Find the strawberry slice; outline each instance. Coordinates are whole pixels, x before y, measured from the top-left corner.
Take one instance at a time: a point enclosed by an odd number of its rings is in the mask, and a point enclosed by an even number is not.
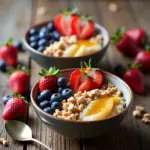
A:
[[[81,83],[81,74],[82,76],[81,70],[78,69],[78,70],[73,71],[70,77],[70,81],[72,90],[75,92],[77,92],[78,88]]]
[[[79,85],[78,90],[78,91],[82,91],[81,92],[92,90],[91,89],[93,82],[91,78],[90,77],[86,77],[88,78],[86,79]]]
[[[72,25],[71,25],[74,32],[78,39],[86,39],[88,38],[93,34],[94,30],[94,23],[91,19],[91,17],[87,16],[83,16],[79,17],[81,18],[77,17],[72,20]]]
[[[89,64],[86,64],[84,61],[84,65],[82,62],[81,65],[81,69],[76,69],[78,70],[73,71],[70,77],[70,83],[71,87],[74,92],[83,91],[81,92],[87,91],[98,88],[102,85],[103,79],[102,73],[96,68],[92,68],[89,60]]]
[[[55,18],[54,23],[57,30],[64,36],[68,36],[73,34],[73,31],[71,26],[72,22],[75,18],[79,18],[78,17],[76,14],[77,9],[76,11],[76,9],[72,10],[68,8],[67,10],[62,13],[57,15]]]

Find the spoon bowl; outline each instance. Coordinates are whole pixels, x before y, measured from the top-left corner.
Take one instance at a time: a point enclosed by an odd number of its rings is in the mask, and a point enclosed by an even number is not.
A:
[[[32,131],[30,127],[26,124],[22,122],[14,120],[9,120],[11,121],[7,121],[5,124],[5,129],[6,131],[10,136],[12,138],[19,141],[32,141],[36,142],[41,145],[48,149],[49,150],[53,150],[41,142],[33,138],[32,137]]]
[[[20,141],[27,141],[31,139],[32,137],[32,132],[29,126],[22,122],[14,120],[13,120],[6,122],[5,127],[6,130],[9,135],[14,139]]]

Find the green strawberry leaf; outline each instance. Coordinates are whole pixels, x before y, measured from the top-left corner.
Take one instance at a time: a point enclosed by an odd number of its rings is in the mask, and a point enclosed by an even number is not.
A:
[[[6,45],[10,46],[13,45],[13,38],[11,38],[7,41]]]
[[[116,44],[118,40],[120,40],[121,37],[125,34],[126,28],[125,27],[121,27],[120,29],[119,27],[111,38],[112,41],[114,45]]]
[[[29,77],[31,75],[29,70],[27,70],[25,66],[18,65],[17,67],[12,69],[8,74],[9,76],[15,72],[18,71],[22,71],[25,72]]]
[[[49,70],[46,70],[42,69],[42,70],[39,74],[39,75],[44,76],[52,76],[50,75],[60,76],[61,74],[60,70],[58,69],[54,66],[55,67],[50,67]]]
[[[29,104],[27,100],[26,101],[25,97],[16,92],[15,93],[14,92],[12,96],[15,98],[20,98],[28,105]]]
[[[145,48],[146,50],[146,51],[150,52],[150,44],[146,44]]]

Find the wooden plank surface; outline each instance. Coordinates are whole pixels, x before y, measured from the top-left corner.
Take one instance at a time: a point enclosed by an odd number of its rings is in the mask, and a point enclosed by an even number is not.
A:
[[[25,0],[12,0],[14,1],[8,0],[1,0],[0,3],[0,41],[4,41],[8,40],[8,38],[12,37],[17,40],[21,40],[24,34],[24,30],[30,26],[32,10],[31,9],[31,1],[29,0],[23,1]],[[0,100],[0,137],[6,137],[9,142],[9,147],[4,147],[1,143],[0,146],[0,150],[22,150],[24,146],[25,145],[15,141],[14,141],[7,135],[4,129],[4,122],[1,117],[3,106],[2,102]],[[0,71],[0,97],[2,97],[7,94],[10,94],[11,92],[8,86],[8,78],[7,73],[1,73]],[[27,53],[23,52],[19,54],[19,62],[20,62],[28,66],[29,58],[26,54]]]
[[[59,11],[64,9],[68,7],[78,7],[81,12],[86,13],[92,15],[95,21],[100,24],[104,25],[111,35],[113,34],[117,27],[125,26],[128,28],[133,28],[141,26],[147,30],[150,30],[149,9],[150,2],[146,1],[142,2],[129,0],[127,1],[123,1],[114,0],[119,7],[119,11],[114,13],[110,12],[108,8],[110,1],[90,0],[46,0],[0,0],[0,26],[1,24],[0,33],[0,40],[5,40],[12,36],[16,39],[20,39],[23,35],[25,30],[31,23],[34,24],[46,20],[53,18]],[[140,96],[135,95],[135,99],[131,110],[121,125],[117,132],[113,134],[108,136],[107,135],[96,139],[92,139],[81,141],[75,141],[60,135],[52,131],[47,127],[39,120],[32,107],[30,107],[29,112],[28,124],[32,128],[34,137],[39,140],[46,144],[55,150],[98,150],[102,149],[107,150],[150,150],[150,136],[149,127],[132,117],[132,111],[134,107],[138,104],[143,105],[146,109],[150,111],[150,107],[149,102],[150,96],[149,92],[150,88],[150,81],[149,74],[146,74],[146,78],[145,82],[146,86],[146,91],[144,95]],[[116,64],[122,64],[124,65],[132,61],[127,58],[123,56],[115,50],[113,46],[110,46],[105,56],[99,65],[103,69],[111,71]],[[27,53],[19,53],[19,59],[25,64],[30,67],[32,76],[31,81],[32,85],[40,78],[38,74],[41,69],[42,68],[38,65],[25,54]],[[28,143],[23,144],[13,141],[8,137],[10,144],[10,146],[6,148],[0,145],[0,150],[44,150],[44,148],[39,146],[34,143]],[[0,72],[0,95],[1,97],[7,93],[9,93],[8,80],[6,74]],[[0,137],[7,136],[3,128],[4,122],[0,118]],[[43,7],[46,9],[46,13],[44,16],[40,16],[36,13],[39,7]],[[0,102],[0,112],[2,112],[2,105]]]

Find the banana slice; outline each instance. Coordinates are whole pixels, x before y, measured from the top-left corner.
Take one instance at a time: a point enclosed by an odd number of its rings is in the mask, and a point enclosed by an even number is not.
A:
[[[92,101],[83,112],[80,116],[81,120],[85,121],[100,120],[101,120],[109,116],[111,113],[113,109],[113,106],[118,104],[119,102],[119,97],[104,97],[106,98],[101,98],[97,100]]]
[[[90,54],[100,50],[101,49],[101,45],[99,44],[97,44],[97,45],[89,47],[86,47],[86,54]]]
[[[78,48],[77,44],[74,44],[72,45],[65,50],[63,56],[64,57],[70,57],[74,56]]]
[[[82,47],[81,45],[75,54],[75,57],[82,56],[86,54],[86,49],[85,51],[86,48],[83,44]]]

